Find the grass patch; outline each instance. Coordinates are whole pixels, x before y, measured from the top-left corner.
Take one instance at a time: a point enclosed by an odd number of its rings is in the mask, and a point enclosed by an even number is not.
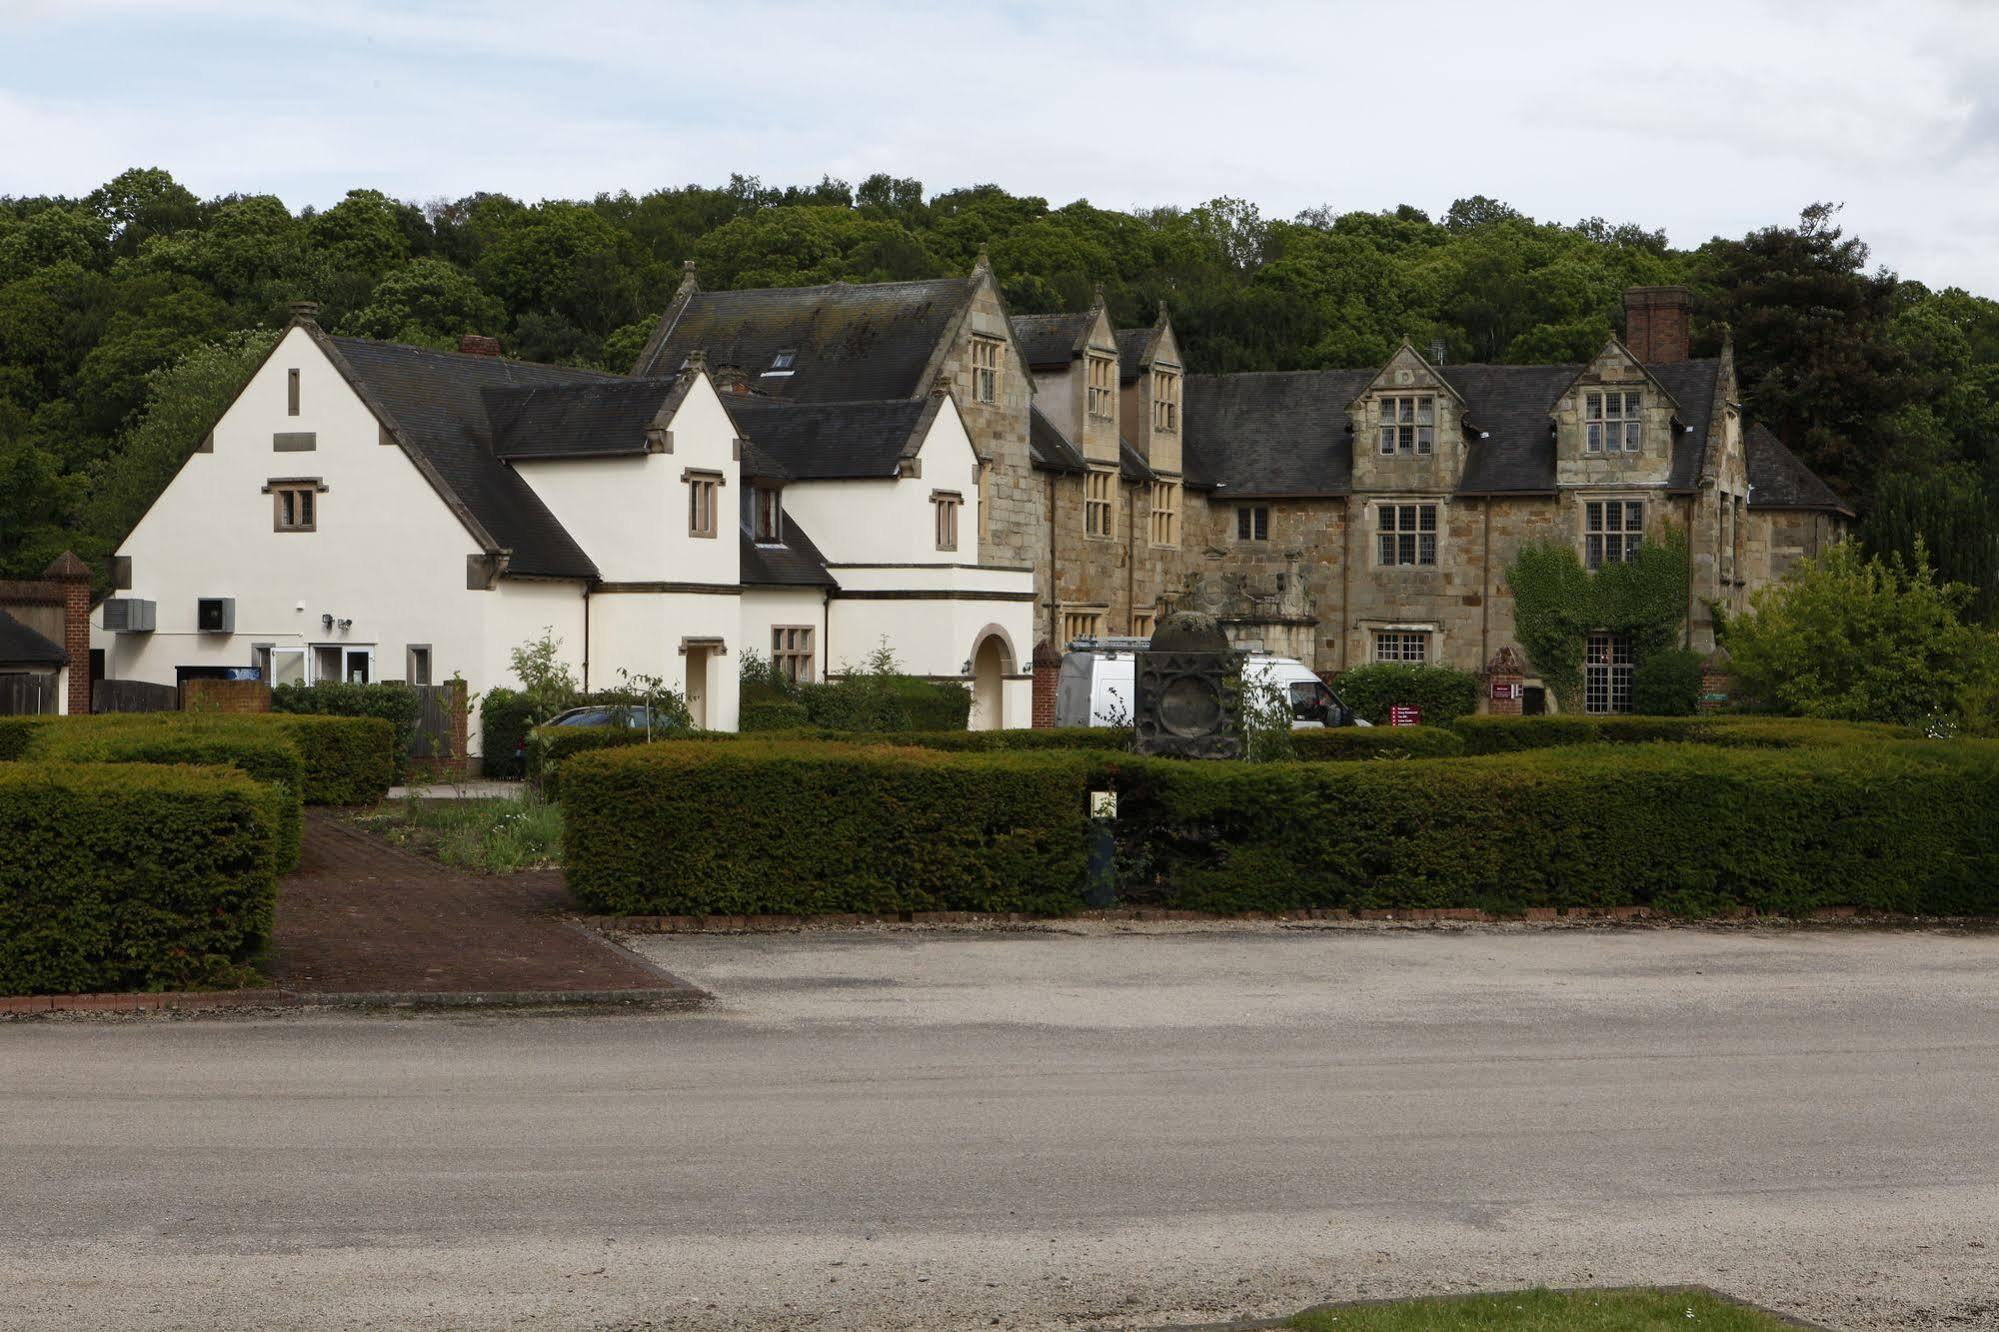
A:
[[[1710,1332],[1777,1332],[1793,1325],[1703,1292],[1662,1290],[1534,1291],[1430,1299],[1308,1312],[1295,1317],[1285,1325],[1301,1332],[1475,1332],[1663,1332],[1667,1329],[1706,1329]]]
[[[356,818],[357,823],[397,844],[431,854],[448,864],[490,873],[506,873],[560,864],[563,826],[560,809],[529,792],[518,799],[409,799],[389,803]]]

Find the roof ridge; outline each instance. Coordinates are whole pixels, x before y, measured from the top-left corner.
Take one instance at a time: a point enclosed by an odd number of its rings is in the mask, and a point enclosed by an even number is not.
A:
[[[453,349],[443,349],[351,335],[325,334],[330,340],[340,344],[379,347],[490,364],[495,363],[591,376],[608,381],[639,381],[645,378],[585,367],[565,366],[481,353],[469,353]]]
[[[835,288],[859,289],[864,288],[949,283],[964,284],[972,280],[962,276],[903,279],[880,282],[856,283],[837,280],[827,283],[790,286],[772,286],[749,288],[701,288],[694,297],[779,292],[829,291]]]

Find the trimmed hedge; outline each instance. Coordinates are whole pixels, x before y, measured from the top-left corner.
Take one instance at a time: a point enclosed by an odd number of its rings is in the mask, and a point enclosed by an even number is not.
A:
[[[810,716],[803,702],[781,696],[765,696],[751,697],[747,689],[739,705],[738,730],[743,733],[765,733],[805,729],[811,726]]]
[[[1999,906],[1999,744],[1902,742],[1787,750],[1715,749],[1689,745],[1611,746],[1410,764],[1208,764],[1132,759],[1115,760],[1120,858],[1130,898],[1207,911],[1462,907],[1509,913],[1529,906],[1646,905],[1689,916],[1742,908],[1793,914],[1836,905],[1916,913],[1993,914]]]
[[[104,719],[38,727],[22,758],[31,763],[193,765],[236,768],[255,779],[272,784],[283,795],[277,806],[280,868],[289,871],[299,864],[302,834],[302,794],[305,783],[305,764],[298,747],[290,738],[261,725],[253,718],[174,714],[139,714],[107,724]]]
[[[57,719],[40,715],[14,716],[0,716],[0,761],[19,759],[27,750],[36,732]]]
[[[0,901],[0,993],[63,993],[161,989],[231,980],[230,969],[255,956],[269,936],[275,906],[282,794],[267,784],[229,769],[13,763],[0,766]]]
[[[1414,727],[1347,727],[1294,730],[1291,735],[1292,756],[1296,761],[1313,762],[1349,760],[1453,757],[1464,753],[1463,742],[1454,731],[1442,727],[1425,725]]]
[[[502,686],[486,690],[480,701],[480,720],[482,767],[488,777],[518,777],[524,775],[515,769],[515,753],[533,723],[532,709],[526,694]]]
[[[369,805],[379,802],[395,782],[404,751],[398,744],[393,724],[379,718],[272,713],[255,719],[259,724],[279,730],[298,746],[305,764],[304,800],[307,805]]]
[[[420,696],[407,685],[397,682],[362,684],[326,680],[315,684],[294,683],[277,686],[272,692],[272,711],[285,714],[381,718],[394,727],[397,781],[408,775],[411,751],[421,710]]]
[[[564,766],[561,793],[568,884],[588,910],[613,913],[688,914],[887,912],[937,910],[1064,912],[1081,906],[1087,839],[1087,779],[1095,757],[1078,753],[951,754],[881,746],[746,740],[727,744],[668,742],[577,755]]]
[[[553,801],[557,798],[559,769],[567,758],[581,752],[649,743],[647,732],[642,728],[614,727],[541,727],[531,731],[528,738],[525,779],[539,789],[544,799]],[[685,731],[654,731],[654,741],[685,736]]]
[[[1425,725],[1444,725],[1458,717],[1476,712],[1479,700],[1481,678],[1474,673],[1446,666],[1425,666],[1397,663],[1379,663],[1354,667],[1338,675],[1331,686],[1345,704],[1360,717],[1378,726],[1386,723],[1391,705],[1420,707]]]
[[[1464,716],[1450,726],[1462,738],[1466,754],[1499,754],[1555,747],[1608,743],[1678,742],[1749,747],[1792,748],[1866,744],[1915,737],[1910,729],[1892,725],[1740,716],[1717,716],[1560,715],[1539,717]]]

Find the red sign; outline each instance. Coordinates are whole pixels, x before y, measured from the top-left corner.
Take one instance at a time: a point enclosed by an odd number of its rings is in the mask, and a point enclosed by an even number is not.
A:
[[[1491,692],[1491,699],[1498,701],[1504,701],[1521,697],[1523,685],[1496,678],[1492,681]]]
[[[1392,705],[1389,711],[1389,725],[1394,726],[1417,726],[1422,724],[1421,708],[1412,706]]]

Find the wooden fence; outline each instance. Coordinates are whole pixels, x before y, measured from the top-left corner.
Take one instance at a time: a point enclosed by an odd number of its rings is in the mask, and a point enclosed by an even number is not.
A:
[[[30,673],[0,673],[0,715],[48,715],[58,712],[59,676],[52,674]]]
[[[174,711],[181,707],[178,687],[131,680],[100,679],[94,682],[92,692],[92,711],[99,713],[120,713]]]

